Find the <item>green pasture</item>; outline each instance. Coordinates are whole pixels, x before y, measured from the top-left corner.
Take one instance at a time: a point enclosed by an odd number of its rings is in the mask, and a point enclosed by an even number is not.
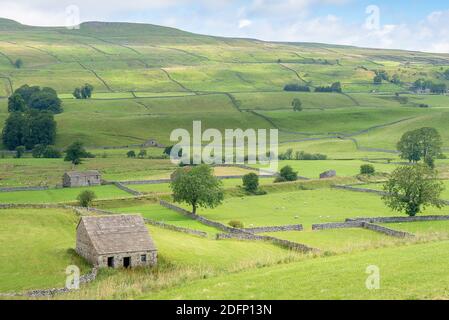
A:
[[[200,209],[198,213],[210,219],[226,223],[232,220],[238,220],[244,223],[245,227],[278,225],[301,224],[308,230],[312,224],[344,221],[346,218],[390,216],[397,216],[401,214],[388,209],[378,195],[332,189],[317,189],[315,190],[301,190],[289,192],[275,193],[261,196],[226,198],[221,206],[213,209]],[[429,208],[422,215],[440,215],[449,214],[449,208],[445,207],[441,209]]]
[[[112,185],[107,186],[87,187],[76,188],[52,189],[40,191],[27,191],[5,192],[0,192],[0,203],[28,204],[49,203],[77,202],[77,197],[82,191],[89,190],[94,191],[98,199],[111,199],[129,197],[129,194]]]
[[[142,295],[142,299],[277,299],[281,300],[306,299],[402,299],[406,300],[425,299],[447,299],[447,284],[449,280],[446,264],[448,257],[449,242],[441,242],[382,249],[310,260],[249,271],[207,279],[189,282],[181,286]],[[368,290],[366,286],[367,274],[367,268],[373,265],[378,266],[380,273],[380,290]]]
[[[0,211],[0,257],[2,261],[0,265],[0,293],[19,292],[32,289],[59,288],[65,287],[66,275],[66,268],[71,265],[77,265],[83,274],[88,271],[88,266],[74,251],[76,235],[75,231],[79,218],[73,212],[57,209],[34,210],[12,209]]]

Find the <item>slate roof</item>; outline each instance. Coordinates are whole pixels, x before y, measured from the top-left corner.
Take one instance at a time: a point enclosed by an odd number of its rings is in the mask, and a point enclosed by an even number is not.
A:
[[[101,175],[99,171],[93,170],[89,171],[80,172],[74,171],[64,173],[70,177],[87,177]]]
[[[98,255],[117,253],[126,253],[148,251],[153,251],[157,250],[149,234],[142,217],[137,215],[112,215],[108,216],[85,216],[81,217],[80,225],[82,222],[85,228],[94,248]]]

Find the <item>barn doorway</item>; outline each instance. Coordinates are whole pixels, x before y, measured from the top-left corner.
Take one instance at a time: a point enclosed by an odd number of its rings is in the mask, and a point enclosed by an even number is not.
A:
[[[107,264],[109,268],[113,268],[114,266],[114,257],[108,257]]]
[[[124,269],[125,268],[129,268],[131,264],[130,261],[130,257],[124,257],[123,262]]]

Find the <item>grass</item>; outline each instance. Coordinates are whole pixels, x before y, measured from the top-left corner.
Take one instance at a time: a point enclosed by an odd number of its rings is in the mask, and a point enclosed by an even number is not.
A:
[[[338,176],[342,177],[355,176],[360,174],[360,166],[368,163],[360,160],[324,160],[308,161],[284,160],[279,162],[279,169],[287,165],[292,167],[300,175],[308,178],[317,179],[322,172],[329,170],[336,170]],[[374,166],[378,172],[384,172],[389,173],[393,171],[396,166],[392,164],[383,164],[374,164]]]
[[[356,228],[352,229],[334,229],[330,230],[295,232],[296,231],[282,232],[267,234],[275,237],[300,243],[325,251],[337,253],[344,253],[361,251],[389,245],[404,243],[404,240],[389,237],[369,230]]]
[[[119,213],[136,214],[141,214],[145,218],[181,227],[202,231],[206,232],[214,236],[218,231],[217,229],[204,225],[195,220],[194,220],[176,212],[161,206],[157,203],[153,203],[137,204],[129,205],[123,204],[120,206],[108,209],[111,211]]]
[[[282,300],[305,299],[349,299],[353,300],[366,299],[400,299],[404,300],[427,299],[448,299],[448,276],[446,262],[448,258],[449,242],[445,242],[424,244],[394,248],[388,248],[311,260],[254,270],[202,280],[187,283],[181,286],[143,295],[141,299],[277,299]],[[373,265],[378,266],[380,270],[380,290],[367,290],[365,283],[369,274],[366,273],[367,267]]]
[[[88,187],[74,188],[52,189],[41,191],[28,191],[6,192],[0,193],[0,203],[9,203],[20,204],[25,203],[27,204],[48,203],[77,202],[77,197],[83,190],[90,190],[96,193],[97,199],[110,199],[128,197],[131,195],[111,185],[107,186]]]
[[[2,262],[0,266],[0,292],[20,292],[25,290],[64,287],[66,278],[65,269],[70,265],[76,265],[81,268],[82,274],[88,270],[88,266],[74,253],[75,239],[75,230],[79,219],[73,212],[58,209],[34,210],[8,210],[0,211],[0,257]]]
[[[229,198],[225,199],[223,205],[213,209],[200,209],[198,213],[210,219],[226,223],[231,220],[241,220],[247,228],[252,225],[256,226],[302,224],[309,230],[312,224],[343,221],[347,218],[362,217],[395,216],[399,214],[390,210],[385,206],[380,197],[376,195],[331,189],[318,189],[316,190],[302,190],[287,192],[273,193],[263,196]],[[434,214],[449,214],[449,207],[441,209],[429,208],[423,214],[429,215]]]

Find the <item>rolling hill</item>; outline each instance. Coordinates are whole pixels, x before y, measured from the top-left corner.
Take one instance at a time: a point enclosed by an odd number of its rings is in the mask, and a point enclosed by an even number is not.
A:
[[[82,23],[79,30],[72,30],[62,27],[40,27],[26,26],[11,20],[0,19],[0,127],[7,116],[7,98],[13,90],[24,84],[54,87],[63,100],[65,112],[57,116],[58,127],[57,146],[63,147],[78,138],[90,146],[120,146],[142,143],[152,137],[167,144],[171,130],[181,127],[189,129],[193,120],[202,120],[205,127],[221,128],[279,128],[281,141],[288,143],[312,139],[362,138],[357,147],[393,149],[395,142],[406,128],[434,124],[443,131],[449,99],[445,96],[423,95],[410,95],[400,100],[395,93],[410,93],[410,84],[420,78],[449,84],[442,74],[449,66],[449,55],[393,50],[369,49],[311,43],[276,43],[247,39],[224,38],[194,34],[171,28],[144,24],[93,22]],[[307,84],[312,87],[329,85],[337,81],[341,82],[344,94],[322,93],[295,93],[282,91],[285,85],[291,83]],[[86,101],[74,100],[71,94],[75,88],[85,83],[91,83],[95,89],[93,99]],[[385,81],[380,85],[373,85],[375,70],[386,70],[391,76],[397,74],[401,80],[400,85]],[[303,101],[305,112],[292,114],[290,103],[297,96]],[[13,64],[18,58],[24,62],[20,69]],[[421,104],[427,104],[431,107],[425,110],[416,108]],[[445,145],[449,147],[449,136],[445,137]]]

